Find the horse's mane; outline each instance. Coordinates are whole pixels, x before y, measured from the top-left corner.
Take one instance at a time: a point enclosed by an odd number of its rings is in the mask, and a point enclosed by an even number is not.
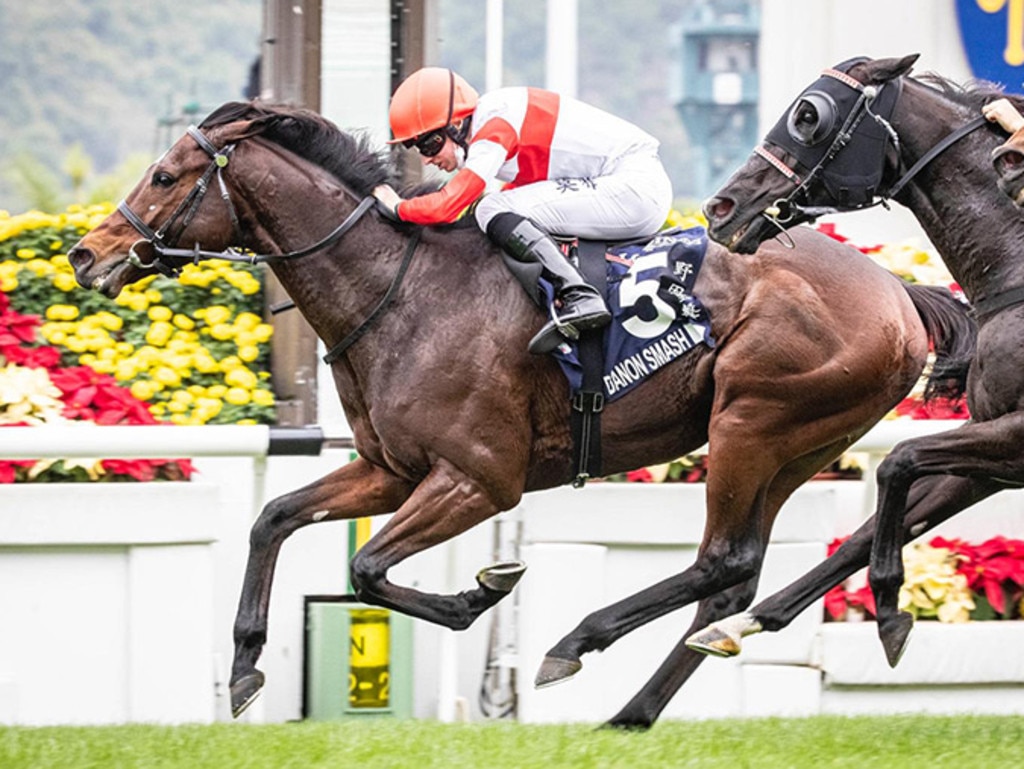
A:
[[[369,135],[364,133],[354,134],[345,133],[329,120],[310,110],[284,105],[254,102],[229,102],[216,109],[203,120],[200,128],[212,128],[243,120],[253,121],[251,134],[263,137],[330,172],[359,196],[368,195],[379,183],[392,183],[396,176],[395,170],[389,161],[387,151],[373,149]]]
[[[1024,105],[1024,96],[1004,93],[1002,87],[997,84],[981,79],[970,80],[962,84],[956,82],[934,72],[928,72],[920,75],[915,75],[914,79],[939,91],[949,100],[966,107],[972,111],[980,114],[981,107],[997,98],[1006,98],[1015,104],[1019,108]]]

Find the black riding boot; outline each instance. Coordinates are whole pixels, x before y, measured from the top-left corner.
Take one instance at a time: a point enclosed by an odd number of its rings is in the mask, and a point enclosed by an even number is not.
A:
[[[556,297],[561,303],[561,309],[552,308],[552,319],[531,339],[528,349],[533,354],[545,354],[550,352],[566,339],[576,339],[581,331],[605,326],[610,322],[611,316],[600,293],[585,281],[576,269],[565,257],[549,236],[524,217],[510,213],[502,213],[493,218],[488,227],[488,236],[516,261],[526,265],[538,265],[541,269],[536,272],[549,279],[555,288]],[[526,285],[528,293],[537,290]]]

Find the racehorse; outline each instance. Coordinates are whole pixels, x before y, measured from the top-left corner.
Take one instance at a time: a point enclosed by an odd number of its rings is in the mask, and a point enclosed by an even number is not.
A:
[[[764,629],[776,631],[841,580],[870,562],[870,582],[878,608],[878,629],[890,666],[898,663],[913,623],[910,615],[897,609],[898,592],[903,578],[901,548],[907,534],[913,538],[996,491],[1024,484],[1024,352],[1019,341],[1024,322],[1024,265],[1018,256],[1024,237],[1024,217],[999,190],[990,156],[1007,134],[982,116],[982,107],[1004,95],[984,82],[963,88],[935,74],[908,77],[916,56],[902,58],[851,60],[828,70],[795,100],[765,141],[705,205],[710,235],[739,253],[753,253],[765,239],[824,213],[866,207],[890,198],[911,209],[972,305],[979,324],[977,351],[969,371],[967,397],[971,420],[954,431],[900,442],[879,466],[877,512],[833,556],[793,584],[744,613],[722,621],[691,638],[692,647],[723,655],[739,653],[741,637]],[[842,162],[847,151],[854,151],[854,162]],[[1007,97],[1020,108],[1021,97]]]
[[[249,557],[235,622],[231,696],[236,717],[265,683],[256,665],[266,638],[269,598],[277,552],[291,532],[318,521],[395,513],[350,562],[351,583],[359,600],[460,630],[512,590],[525,566],[506,562],[479,571],[476,587],[454,595],[429,594],[388,581],[390,567],[517,504],[524,492],[566,484],[572,477],[569,386],[553,357],[526,355],[526,343],[546,319],[507,273],[499,254],[476,228],[419,228],[392,222],[375,209],[369,192],[393,173],[364,137],[349,135],[313,112],[263,104],[228,103],[176,142],[111,215],[67,254],[80,284],[114,298],[130,282],[197,258],[222,257],[267,263],[330,352],[332,374],[358,450],[358,458],[306,487],[268,502],[251,529]],[[973,322],[945,290],[908,285],[855,250],[813,231],[796,234],[793,250],[769,242],[751,260],[739,260],[710,243],[694,291],[711,313],[715,347],[700,345],[625,396],[606,405],[601,422],[605,474],[665,462],[709,443],[706,531],[693,566],[634,596],[588,617],[549,653],[537,678],[546,684],[579,671],[582,653],[604,648],[636,626],[698,600],[697,627],[750,605],[774,517],[793,491],[849,447],[900,400],[918,380],[932,342],[954,367],[974,346]],[[670,692],[654,681],[609,722],[615,726],[649,726],[702,657],[681,642],[662,668],[684,676]]]

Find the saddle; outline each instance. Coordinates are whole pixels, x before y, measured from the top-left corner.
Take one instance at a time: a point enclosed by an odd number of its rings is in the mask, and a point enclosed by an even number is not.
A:
[[[603,294],[613,318],[609,327],[582,333],[580,340],[567,340],[552,352],[568,380],[572,394],[571,422],[574,444],[575,487],[581,487],[588,478],[601,476],[600,432],[599,421],[604,405],[632,391],[654,372],[678,359],[701,343],[714,348],[708,312],[692,292],[707,248],[707,233],[702,227],[676,228],[660,232],[652,238],[613,243],[577,239],[561,241],[569,259],[575,259],[583,276]],[[554,300],[554,289],[540,281],[549,303]]]

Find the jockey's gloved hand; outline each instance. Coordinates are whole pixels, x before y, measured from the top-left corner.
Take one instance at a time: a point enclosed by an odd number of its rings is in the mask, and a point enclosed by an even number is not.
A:
[[[394,189],[388,184],[380,184],[373,191],[373,195],[378,200],[377,208],[380,213],[386,217],[394,221],[400,221],[397,211],[397,206],[403,200]]]

